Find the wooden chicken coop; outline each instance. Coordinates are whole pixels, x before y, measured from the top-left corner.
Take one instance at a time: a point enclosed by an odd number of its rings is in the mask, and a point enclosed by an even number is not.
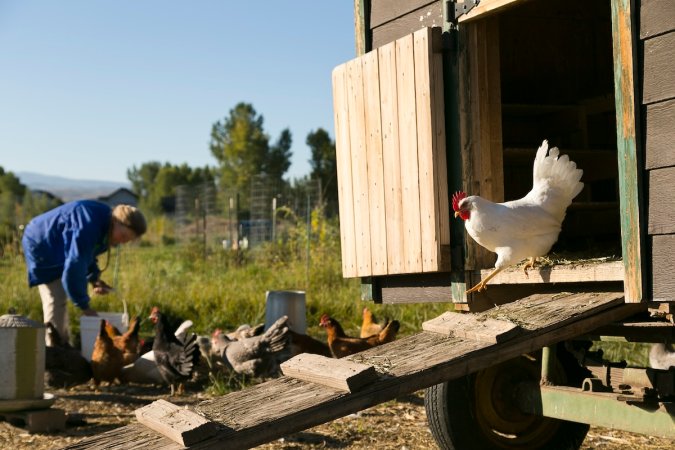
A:
[[[429,428],[441,449],[534,449],[579,448],[591,424],[675,438],[675,368],[631,367],[604,359],[590,344],[606,338],[660,345],[675,341],[672,307],[675,303],[675,213],[675,153],[669,147],[675,136],[675,1],[658,0],[355,0],[357,58],[335,67],[333,78],[343,276],[362,279],[364,297],[385,303],[452,302],[461,315],[451,311],[424,323],[420,332],[342,359],[296,361],[284,376],[183,409],[164,401],[136,410],[140,422],[84,440],[71,448],[249,448],[424,388]],[[502,272],[489,283],[486,293],[466,295],[467,286],[480,281],[494,265],[494,257],[466,238],[463,223],[450,217],[450,195],[459,189],[497,202],[519,198],[531,188],[534,153],[544,138],[583,168],[585,188],[568,209],[560,237],[544,264],[525,276],[519,268]]]
[[[661,14],[642,13],[636,21],[638,11],[669,8],[669,2],[645,1],[631,9],[624,2],[552,0],[459,2],[413,0],[401,2],[375,0],[358,2],[361,20],[357,25],[359,57],[336,68],[333,75],[343,266],[344,277],[362,277],[367,296],[381,303],[452,301],[460,308],[474,311],[533,293],[554,290],[624,290],[627,302],[674,300],[675,291],[664,264],[651,272],[652,262],[667,260],[675,248],[666,236],[674,230],[663,211],[671,202],[665,200],[668,174],[665,143],[673,116],[669,81],[669,33],[672,26]],[[465,237],[462,221],[450,218],[450,193],[459,190],[497,202],[521,198],[531,189],[534,152],[545,138],[583,168],[585,188],[568,209],[559,240],[538,270],[528,276],[518,267],[498,274],[484,293],[466,296],[466,287],[482,280],[494,265],[495,256]],[[661,187],[650,197],[648,187],[656,183]]]
[[[642,304],[653,315],[671,318],[675,300],[675,215],[670,212],[675,202],[675,153],[669,147],[675,128],[675,2],[668,0],[497,0],[435,1],[356,0],[355,4],[357,57],[333,70],[333,85],[341,229],[343,276],[361,278],[363,298],[385,303],[454,302],[456,310],[479,312],[534,294],[569,292],[622,292],[626,303]],[[532,188],[532,167],[537,147],[545,138],[583,169],[584,188],[569,207],[557,242],[539,267],[527,274],[518,266],[503,271],[490,281],[486,291],[467,295],[467,289],[484,279],[494,266],[496,255],[482,248],[466,235],[462,220],[453,219],[449,209],[452,193],[460,190],[498,203],[523,197]],[[643,335],[644,342],[672,341],[672,332],[661,329]],[[447,437],[451,427],[430,419],[436,437]],[[430,396],[441,411],[448,400],[438,387]],[[612,332],[626,339],[627,328],[616,327]]]

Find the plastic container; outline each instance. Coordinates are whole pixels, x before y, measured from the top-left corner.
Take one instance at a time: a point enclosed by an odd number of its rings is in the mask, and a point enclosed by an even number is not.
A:
[[[288,316],[288,327],[299,334],[306,334],[306,308],[305,291],[266,291],[266,298],[265,329],[268,329],[276,320],[285,315]]]
[[[107,312],[98,312],[98,316],[89,316],[81,315],[80,321],[81,354],[87,361],[91,361],[91,357],[95,341],[100,329],[100,322],[103,318],[116,327],[122,332],[126,331],[128,324],[128,317],[125,313]]]
[[[31,320],[23,316],[12,314],[0,315],[0,400],[35,399],[44,399],[45,340],[46,327],[42,324]]]

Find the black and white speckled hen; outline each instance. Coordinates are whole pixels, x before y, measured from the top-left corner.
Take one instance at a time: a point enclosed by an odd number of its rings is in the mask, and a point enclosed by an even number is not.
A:
[[[192,374],[199,359],[199,349],[196,339],[196,335],[192,334],[186,335],[182,341],[175,336],[174,331],[170,329],[166,317],[161,313],[157,307],[153,307],[150,317],[151,321],[155,324],[155,334],[152,348],[157,366],[160,374],[165,383],[171,387],[171,395],[175,394],[177,384],[179,394],[183,389],[183,382],[189,379]]]

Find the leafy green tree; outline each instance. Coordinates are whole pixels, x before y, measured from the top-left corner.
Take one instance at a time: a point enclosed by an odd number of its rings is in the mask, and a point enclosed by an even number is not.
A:
[[[138,168],[135,166],[127,170],[127,177],[132,185],[132,191],[136,193],[142,200],[146,200],[149,196],[158,173],[162,167],[161,163],[156,161],[144,163]]]
[[[277,141],[270,149],[268,158],[263,163],[262,171],[271,177],[274,181],[281,181],[283,176],[289,168],[291,164],[292,153],[290,150],[292,143],[292,137],[289,129],[284,129]]]
[[[155,161],[142,164],[139,168],[135,167],[127,171],[127,175],[132,184],[132,189],[139,195],[142,207],[148,211],[160,213],[167,209],[167,200],[175,196],[177,187],[182,185],[195,186],[214,181],[214,170],[208,167],[200,168],[192,168],[185,163],[178,165],[173,165],[169,163],[161,164]]]
[[[319,127],[317,130],[309,133],[306,140],[306,144],[311,148],[311,160],[309,161],[312,169],[310,176],[313,179],[319,179],[321,183],[321,190],[322,202],[325,206],[325,213],[331,216],[338,213],[338,191],[337,180],[336,151],[335,144],[331,139],[327,131]]]
[[[221,187],[234,190],[243,193],[242,203],[246,206],[245,195],[249,192],[253,178],[260,174],[264,174],[269,180],[278,185],[282,182],[282,177],[290,166],[292,136],[288,129],[283,130],[278,140],[272,147],[269,143],[269,137],[265,132],[263,126],[264,121],[263,116],[258,114],[251,104],[241,102],[230,110],[228,117],[213,124],[211,132],[210,151],[219,163]]]

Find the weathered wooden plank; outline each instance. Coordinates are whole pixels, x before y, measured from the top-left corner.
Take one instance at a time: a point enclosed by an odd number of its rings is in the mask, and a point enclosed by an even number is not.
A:
[[[189,446],[213,436],[217,433],[217,425],[204,417],[188,409],[182,408],[165,400],[160,399],[135,411],[136,418],[142,424],[156,431],[177,443],[184,446]]]
[[[378,280],[378,285],[380,289],[382,303],[388,304],[442,302],[449,302],[451,299],[451,277],[446,273],[430,273],[390,276],[384,277]]]
[[[415,99],[414,46],[412,34],[396,41],[396,58],[397,80],[399,145],[401,170],[403,233],[403,250],[404,270],[408,273],[422,272],[422,249],[420,223],[419,171],[418,161],[416,104]]]
[[[353,362],[346,359],[337,359],[313,354],[303,353],[281,364],[281,370],[284,375],[306,381],[346,391],[355,392],[365,385],[376,380],[378,376],[373,366]]]
[[[382,125],[384,180],[387,252],[387,273],[404,273],[404,262],[402,253],[403,245],[403,219],[401,174],[399,140],[398,109],[395,41],[378,48],[380,84],[380,106]]]
[[[413,37],[415,68],[415,92],[417,127],[417,151],[419,174],[419,206],[422,259],[422,268],[424,272],[434,271],[438,270],[440,254],[440,227],[438,198],[435,191],[437,177],[435,155],[434,117],[432,113],[432,105],[433,75],[431,70],[432,50],[432,28],[425,28],[414,33]]]
[[[479,195],[492,201],[499,202],[504,200],[502,133],[501,126],[501,100],[499,59],[499,23],[497,17],[465,25],[464,30],[468,47],[472,51],[463,54],[460,59],[460,69],[463,73],[460,77],[460,121],[462,154],[470,156],[462,159],[463,189],[470,195]],[[472,240],[467,240],[466,268],[492,268],[496,258],[495,254],[482,247]]]
[[[356,55],[361,56],[370,50],[370,33],[367,15],[367,4],[371,0],[354,0],[354,16],[355,46]]]
[[[332,73],[335,130],[336,142],[336,162],[338,182],[338,200],[340,216],[341,255],[343,276],[347,278],[357,276],[356,259],[356,245],[354,223],[354,212],[352,182],[351,155],[349,129],[349,114],[347,100],[346,71],[346,64],[342,64],[334,69]]]
[[[648,104],[667,99],[675,98],[675,64],[672,63],[675,59],[675,32],[669,32],[669,33],[649,39],[644,42],[643,104]]]
[[[562,298],[540,295],[532,296],[484,313],[485,318],[515,321],[527,332],[501,344],[490,344],[424,332],[348,357],[351,361],[372,365],[381,375],[381,379],[352,394],[341,393],[331,388],[287,377],[283,377],[217,398],[205,401],[195,407],[196,411],[225,428],[217,437],[192,446],[197,449],[214,448],[225,445],[230,449],[247,448],[311,427],[391,399],[408,392],[412,392],[489,367],[522,354],[538,350],[542,347],[586,333],[602,325],[628,317],[645,308],[643,304],[625,306],[620,293],[573,294]],[[178,445],[160,435],[152,435],[136,424],[85,439],[69,448],[106,448],[179,449]]]
[[[623,281],[624,277],[624,266],[622,261],[612,261],[599,263],[595,262],[537,267],[528,271],[527,276],[522,269],[515,267],[504,270],[491,279],[488,285],[511,284],[556,283]],[[485,269],[473,273],[472,283],[476,283],[487,277],[492,270]]]
[[[675,151],[673,151],[673,144],[675,141],[675,100],[670,100],[646,106],[646,169],[652,169],[675,165]]]
[[[352,188],[354,203],[354,223],[356,246],[356,263],[358,276],[371,276],[371,250],[369,196],[367,166],[365,112],[362,65],[360,59],[355,59],[347,62],[347,89],[348,93],[347,100],[349,111],[349,129],[351,157],[352,181]]]
[[[469,12],[458,19],[458,22],[463,23],[478,19],[483,19],[489,16],[503,11],[509,7],[514,6],[518,3],[523,3],[525,0],[483,0]]]
[[[437,0],[402,0],[394,1],[372,0],[370,12],[370,28],[375,28],[385,23],[399,18],[414,11],[424,7],[431,7],[434,3],[438,3]]]
[[[377,50],[364,55],[361,59],[363,74],[363,82],[365,114],[366,140],[366,157],[368,180],[368,192],[370,216],[371,270],[370,275],[382,275],[387,274],[387,252],[385,203],[382,128],[380,104],[379,71],[379,64]]]
[[[641,0],[640,5],[640,37],[644,39],[670,31],[675,30],[675,3],[671,0]]]
[[[447,312],[440,316],[428,321],[423,322],[423,331],[435,332],[449,336],[450,335],[460,338],[481,341],[479,342],[494,343],[503,342],[514,337],[522,332],[521,328],[513,322],[488,318],[482,318],[479,314]]]
[[[396,40],[425,27],[443,27],[443,21],[442,2],[435,1],[425,6],[410,12],[393,20],[376,27],[372,27],[372,47],[377,48],[388,43]],[[395,2],[388,2],[391,4],[397,3]]]
[[[444,87],[445,81],[443,67],[443,53],[439,51],[433,53],[431,62],[433,82],[432,105],[433,116],[435,120],[434,127],[434,138],[435,178],[434,182],[439,208],[438,218],[439,222],[439,238],[441,246],[450,246],[450,198],[448,184],[447,162],[446,135],[445,123],[446,117],[444,93]],[[450,254],[444,255],[441,249],[439,270],[450,270]],[[434,27],[432,31],[434,40],[441,40],[440,29]]]
[[[661,234],[670,234],[675,233],[675,214],[673,214],[675,206],[675,167],[668,167],[666,168],[652,170],[648,172],[649,180],[649,197],[648,220],[648,232],[650,235]]]
[[[631,0],[617,0],[611,2],[615,98],[617,133],[617,144],[619,168],[619,182],[621,217],[622,251],[625,273],[624,281],[626,302],[640,302],[643,298],[643,273],[642,259],[643,255],[642,234],[640,222],[640,176],[638,172],[642,166],[638,159],[636,131],[635,96],[635,84],[634,80],[637,45],[633,40]]]
[[[675,266],[672,261],[675,261],[675,235],[670,234],[666,235],[652,236],[652,269],[651,273],[652,277],[652,296],[651,300],[662,302],[666,301],[670,302],[675,301]]]

